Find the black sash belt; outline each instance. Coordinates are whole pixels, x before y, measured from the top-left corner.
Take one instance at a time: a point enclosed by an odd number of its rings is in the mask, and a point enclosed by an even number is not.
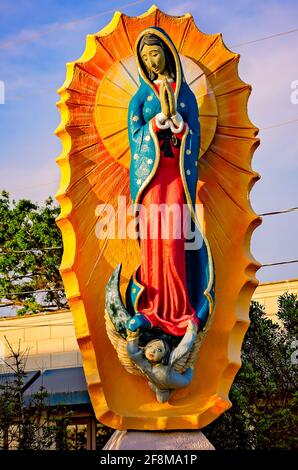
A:
[[[168,158],[173,158],[174,156],[172,149],[172,146],[175,147],[179,148],[181,146],[181,142],[176,136],[170,129],[164,129],[166,130],[161,130],[157,133],[159,141],[161,142],[160,149],[164,152],[164,156]]]

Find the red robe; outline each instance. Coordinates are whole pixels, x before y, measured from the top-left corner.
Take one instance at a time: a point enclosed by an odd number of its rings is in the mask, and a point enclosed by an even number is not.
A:
[[[196,313],[190,302],[186,281],[185,260],[185,238],[183,226],[186,222],[183,213],[183,205],[186,209],[186,201],[180,172],[179,159],[180,148],[172,146],[173,157],[166,157],[161,149],[159,166],[152,180],[144,191],[141,202],[147,215],[145,219],[140,218],[140,241],[141,255],[140,282],[145,288],[140,298],[138,312],[145,315],[154,327],[159,327],[168,334],[179,336],[184,336],[189,319],[198,324]],[[179,209],[174,216],[170,215],[167,232],[162,221],[166,220],[159,211],[157,217],[150,218],[150,208],[151,204],[159,205],[164,204],[168,206],[175,204]],[[175,134],[177,138],[181,140],[186,128],[186,124],[180,134]],[[161,130],[155,125],[154,130],[158,134]],[[175,89],[175,83],[171,83],[173,89]]]

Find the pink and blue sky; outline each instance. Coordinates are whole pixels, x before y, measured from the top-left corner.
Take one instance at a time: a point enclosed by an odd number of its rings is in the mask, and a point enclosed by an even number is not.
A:
[[[0,0],[0,79],[5,85],[5,104],[0,104],[0,189],[7,189],[14,199],[27,198],[41,202],[49,195],[54,195],[58,188],[60,175],[55,159],[60,153],[60,143],[53,133],[60,120],[55,104],[58,99],[56,91],[65,80],[65,63],[79,58],[85,47],[85,36],[98,31],[110,21],[116,9],[132,16],[139,15],[151,6],[153,0],[135,1],[114,0],[108,1],[83,0],[79,2],[72,0],[22,0],[15,2],[8,0]],[[257,39],[298,28],[298,0],[197,0],[181,2],[170,0],[162,0],[156,3],[160,9],[170,14],[177,15],[191,11],[199,28],[207,34],[222,32],[224,41],[229,48],[241,54],[240,77],[254,87],[249,103],[250,118],[260,130],[261,145],[255,154],[252,167],[263,176],[251,193],[252,206],[258,214],[298,206],[298,103],[291,99],[291,84],[298,79],[298,32],[284,35],[250,44],[243,44]],[[268,263],[298,259],[298,211],[287,214],[264,217],[262,226],[256,230],[252,240],[252,254],[262,263]],[[258,278],[263,282],[294,278],[298,277],[298,264],[290,264],[277,267],[264,267],[258,273]],[[295,121],[278,127],[270,127],[287,121]]]

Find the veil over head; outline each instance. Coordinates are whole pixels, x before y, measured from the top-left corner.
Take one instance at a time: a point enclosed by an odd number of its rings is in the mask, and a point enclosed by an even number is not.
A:
[[[162,48],[164,52],[166,61],[166,65],[170,75],[175,81],[176,77],[176,69],[175,60],[173,54],[167,44],[163,40],[162,38],[153,33],[148,32],[139,39],[137,46],[137,50],[139,62],[144,72],[148,77],[150,81],[152,81],[157,78],[155,72],[148,71],[142,59],[141,54],[142,50],[145,45],[149,45],[151,46],[156,45]]]

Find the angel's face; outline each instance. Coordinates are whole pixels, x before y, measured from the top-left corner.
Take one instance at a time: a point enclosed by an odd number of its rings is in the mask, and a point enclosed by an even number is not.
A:
[[[148,361],[152,363],[159,363],[164,357],[166,352],[164,344],[162,341],[158,340],[148,344],[145,348],[145,356]]]

